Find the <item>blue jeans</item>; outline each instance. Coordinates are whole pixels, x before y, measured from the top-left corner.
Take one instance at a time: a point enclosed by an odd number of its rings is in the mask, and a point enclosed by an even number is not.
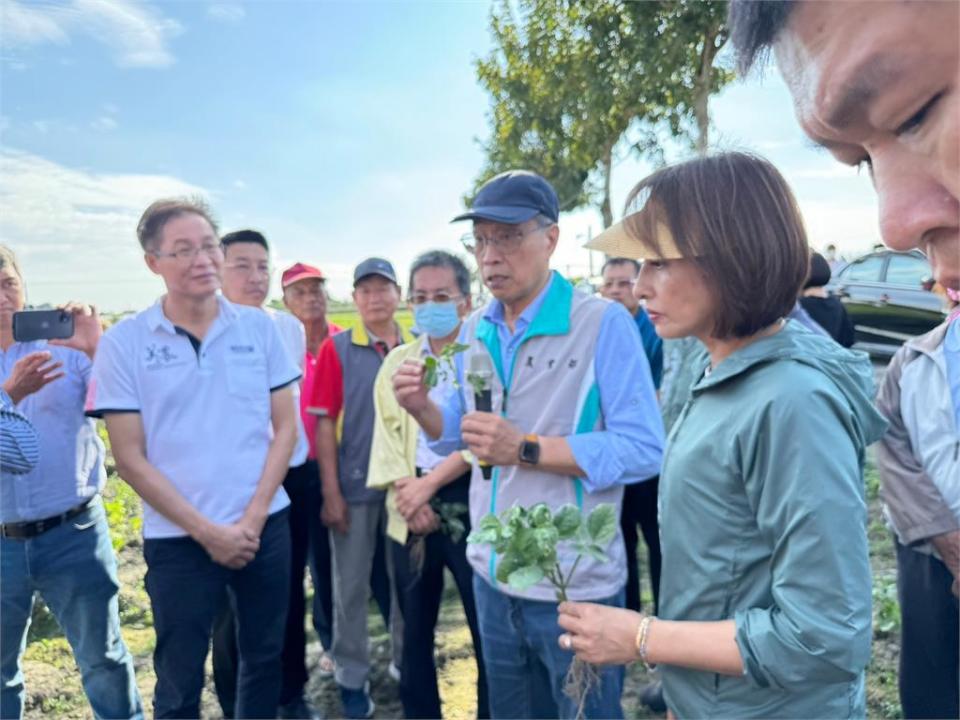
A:
[[[153,658],[157,681],[154,699],[155,718],[198,718],[205,662],[209,648],[213,623],[226,590],[236,619],[239,658],[235,713],[237,718],[272,718],[276,716],[282,681],[281,663],[289,593],[290,554],[289,511],[285,509],[270,516],[261,532],[260,547],[254,559],[240,570],[232,570],[214,562],[200,544],[188,537],[144,540],[144,552],[147,568],[145,583],[151,602],[157,641]]]
[[[133,662],[120,634],[117,569],[102,501],[98,495],[85,511],[63,524],[36,537],[24,540],[0,538],[0,653],[2,657],[2,689],[0,693],[0,717],[21,718],[23,709],[24,683],[20,660],[26,644],[34,593],[39,592],[64,631],[80,670],[85,692],[96,718],[143,718],[142,705],[135,681]]]
[[[574,653],[559,648],[558,637],[563,632],[558,624],[557,603],[516,598],[500,592],[479,576],[474,575],[474,587],[488,686],[491,717],[495,719],[522,718],[573,718],[577,715],[574,704],[563,692],[564,681]],[[623,713],[620,701],[624,678],[624,667],[618,666],[599,669],[600,684],[588,696],[584,711],[587,718],[623,719]],[[594,602],[621,607],[624,603],[624,590],[611,597]]]

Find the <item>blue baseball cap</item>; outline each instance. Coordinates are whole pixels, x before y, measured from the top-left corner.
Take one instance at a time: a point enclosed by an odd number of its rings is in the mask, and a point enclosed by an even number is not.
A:
[[[398,284],[396,274],[392,265],[390,262],[381,258],[373,257],[365,260],[356,266],[354,273],[354,287],[364,278],[376,275]]]
[[[480,189],[474,199],[472,206],[468,211],[453,218],[452,222],[467,220],[484,220],[508,224],[519,224],[527,221],[540,214],[557,223],[559,216],[559,201],[554,188],[541,175],[521,169],[502,173],[487,181]]]

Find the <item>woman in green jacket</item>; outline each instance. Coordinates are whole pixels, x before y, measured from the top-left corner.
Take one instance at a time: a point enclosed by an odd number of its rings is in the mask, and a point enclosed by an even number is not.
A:
[[[623,664],[641,659],[660,666],[667,706],[677,717],[865,717],[864,675],[871,644],[871,586],[863,476],[865,448],[879,437],[886,425],[872,406],[872,369],[868,358],[786,320],[807,275],[809,251],[798,207],[784,179],[768,161],[744,153],[726,153],[659,170],[632,191],[626,218],[599,237],[593,246],[610,254],[645,259],[636,287],[661,338],[697,337],[706,348],[687,400],[669,436],[661,477],[660,506],[663,570],[659,618],[577,602],[560,606],[561,644],[592,663]]]

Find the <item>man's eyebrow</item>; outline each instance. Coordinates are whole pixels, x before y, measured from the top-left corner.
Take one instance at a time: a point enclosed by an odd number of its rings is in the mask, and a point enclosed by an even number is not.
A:
[[[868,57],[850,72],[851,79],[849,83],[840,86],[839,99],[826,109],[824,114],[826,126],[840,130],[846,129],[871,104],[884,88],[894,83],[907,73],[902,58],[895,58],[887,54],[878,53]]]

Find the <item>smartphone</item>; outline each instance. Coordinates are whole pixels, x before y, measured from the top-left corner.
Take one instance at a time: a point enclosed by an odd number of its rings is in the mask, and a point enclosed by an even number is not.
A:
[[[15,312],[13,316],[13,332],[14,340],[18,342],[28,342],[37,340],[66,339],[74,335],[74,318],[72,314],[59,309],[52,310],[34,310]]]

